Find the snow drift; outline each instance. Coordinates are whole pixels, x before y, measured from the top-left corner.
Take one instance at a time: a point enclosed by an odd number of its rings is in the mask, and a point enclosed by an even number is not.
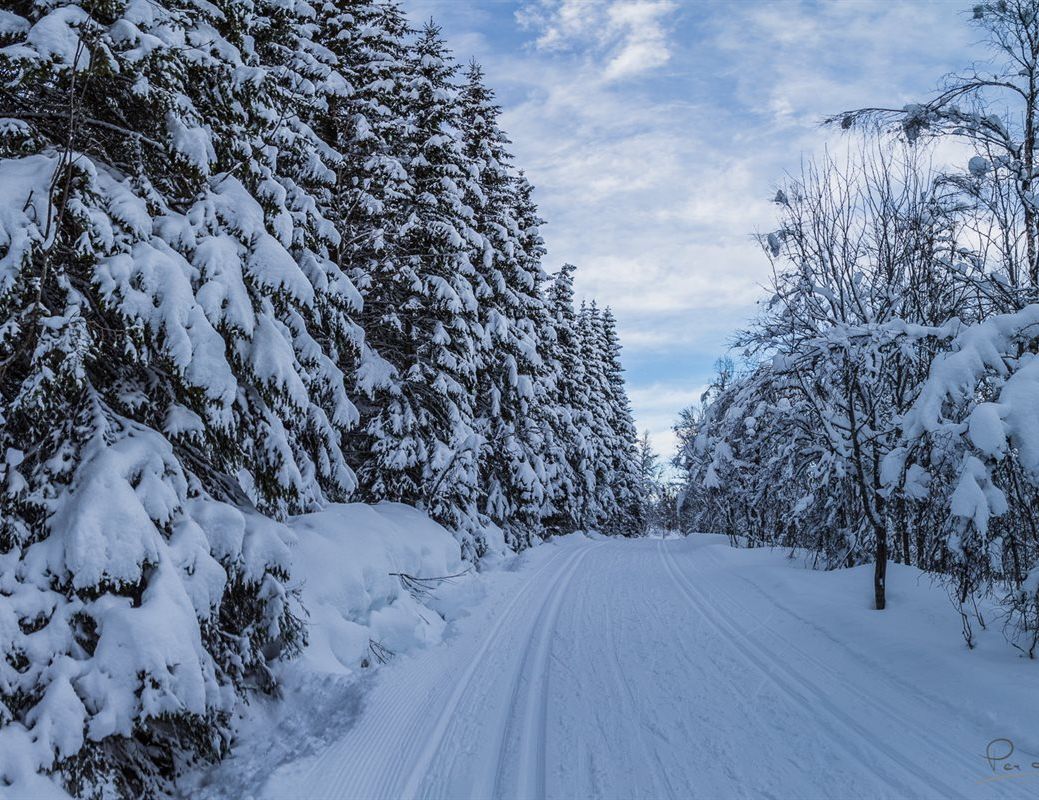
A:
[[[308,644],[302,656],[308,669],[345,675],[392,654],[440,640],[444,621],[404,587],[402,576],[435,580],[465,572],[457,539],[443,527],[412,507],[395,503],[370,504],[332,504],[326,510],[293,518],[288,524],[298,538],[293,550],[293,574],[301,583],[303,604],[309,615]]]
[[[402,578],[408,575],[432,586],[459,579],[467,573],[457,538],[422,512],[402,504],[330,504],[325,510],[292,518],[283,524],[255,515],[250,522],[228,504],[195,500],[169,546],[159,543],[158,572],[186,569],[195,579],[184,584],[173,578],[149,588],[138,607],[111,602],[93,658],[79,663],[69,659],[50,667],[56,674],[38,718],[47,724],[28,729],[14,722],[0,730],[0,778],[11,797],[66,796],[64,792],[36,771],[49,769],[54,756],[82,748],[83,716],[95,708],[88,735],[103,723],[99,739],[118,729],[128,735],[133,714],[158,716],[172,708],[204,709],[219,701],[222,713],[241,715],[245,710],[239,697],[215,680],[213,664],[200,644],[200,629],[192,605],[217,603],[227,581],[218,563],[185,546],[193,541],[229,542],[228,547],[264,565],[275,548],[278,561],[289,567],[286,595],[299,597],[305,610],[307,643],[293,667],[297,684],[311,676],[348,676],[412,648],[440,641],[445,625],[442,616],[424,603],[423,591],[408,591]],[[169,676],[168,683],[134,697],[132,672],[143,659]],[[14,618],[15,602],[3,604],[0,625],[6,648],[20,627]],[[492,527],[487,535],[497,554],[505,550],[500,531]],[[95,560],[108,554],[95,548]]]

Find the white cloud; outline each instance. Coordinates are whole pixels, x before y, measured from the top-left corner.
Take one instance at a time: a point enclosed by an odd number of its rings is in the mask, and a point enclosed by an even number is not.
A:
[[[628,392],[633,405],[638,411],[639,432],[648,431],[654,451],[661,455],[664,461],[670,461],[676,451],[677,439],[672,428],[677,418],[678,410],[699,402],[701,396],[707,388],[707,384],[687,381],[653,383],[649,385],[632,387]]]
[[[721,57],[733,63],[738,90],[737,102],[770,116],[773,126],[811,128],[826,114],[874,102],[902,105],[935,88],[945,73],[982,55],[971,47],[976,37],[955,4],[923,2],[879,3],[872,0],[844,0],[837,2],[742,3],[733,6],[734,13],[714,16],[711,27]]]
[[[449,41],[462,60],[473,54],[485,64],[490,83],[499,89],[517,160],[537,187],[551,269],[566,260],[578,264],[577,293],[613,306],[619,322],[638,425],[650,428],[658,449],[670,455],[670,423],[710,377],[711,353],[722,355],[729,335],[747,322],[768,278],[768,265],[750,235],[774,225],[773,190],[786,171],[798,172],[802,153],[819,152],[840,135],[817,127],[825,114],[878,102],[903,103],[929,93],[942,74],[976,56],[969,47],[972,36],[962,15],[945,3],[877,3],[873,0],[802,2],[681,3],[670,0],[533,0],[507,6],[440,0],[410,0],[445,23]],[[691,350],[701,355],[702,369],[689,366]]]
[[[633,77],[661,67],[670,60],[669,22],[678,6],[670,0],[540,0],[523,6],[516,12],[516,19],[522,27],[538,34],[534,43],[537,49],[548,51],[579,51],[590,61],[595,63],[603,80],[610,81]]]

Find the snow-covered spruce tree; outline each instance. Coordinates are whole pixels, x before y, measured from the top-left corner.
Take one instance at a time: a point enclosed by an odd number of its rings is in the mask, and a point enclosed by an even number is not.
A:
[[[473,427],[473,402],[478,331],[478,311],[470,253],[483,242],[473,227],[473,211],[465,202],[467,184],[474,180],[458,139],[458,112],[454,64],[437,27],[429,23],[407,53],[405,85],[398,111],[407,115],[408,135],[402,160],[409,176],[400,225],[387,245],[389,252],[375,261],[364,287],[365,302],[371,307],[363,318],[368,342],[390,368],[384,377],[370,383],[370,396],[362,415],[364,453],[358,471],[364,497],[416,503],[460,535],[467,558],[480,552],[477,500],[477,466],[480,440]]]
[[[501,112],[484,80],[481,67],[474,62],[469,65],[460,97],[460,120],[464,152],[477,181],[469,183],[471,194],[465,199],[474,210],[474,227],[483,240],[474,255],[481,336],[479,344],[474,424],[483,441],[480,453],[480,483],[481,511],[502,528],[509,543],[523,548],[539,537],[546,496],[546,467],[543,460],[544,432],[538,420],[538,407],[546,402],[541,361],[537,346],[538,322],[544,303],[539,290],[544,276],[540,266],[540,242],[530,242],[520,214],[533,212],[520,206],[531,202],[513,168],[508,139],[497,123]]]
[[[612,471],[612,491],[617,508],[614,518],[606,523],[607,531],[631,536],[645,533],[648,495],[638,455],[639,439],[626,389],[620,355],[621,347],[612,310],[608,306],[600,316],[600,331],[605,377],[609,388],[607,420],[612,434],[612,449],[609,454]]]
[[[643,529],[647,534],[653,532],[675,531],[679,529],[677,517],[677,485],[665,479],[664,468],[660,460],[660,455],[654,450],[649,430],[645,430],[639,440],[636,456],[642,504],[639,516],[644,522]]]
[[[170,3],[50,4],[25,2],[0,14],[0,178],[5,190],[0,238],[0,486],[0,780],[11,782],[20,768],[54,771],[76,793],[152,796],[166,790],[186,760],[220,755],[228,745],[226,722],[245,687],[273,688],[266,661],[299,645],[300,630],[286,586],[285,530],[256,513],[301,510],[327,496],[345,496],[354,481],[338,445],[354,416],[330,342],[342,340],[347,300],[328,297],[348,286],[326,253],[336,240],[315,199],[334,177],[322,161],[325,149],[301,123],[323,69],[313,61],[304,21],[282,5],[224,3],[220,6]]]
[[[557,316],[553,306],[554,284],[541,266],[546,250],[539,228],[543,223],[533,199],[533,186],[521,171],[515,181],[515,215],[519,231],[518,244],[523,259],[539,271],[538,296],[531,307],[530,322],[536,353],[530,360],[536,365],[533,390],[534,401],[527,404],[531,419],[525,424],[536,426],[537,432],[529,436],[539,443],[543,495],[538,528],[542,534],[571,532],[573,528],[563,529],[555,526],[565,518],[555,503],[568,495],[567,487],[573,479],[569,461],[572,454],[566,451],[567,431],[573,412],[560,403],[560,382],[563,369],[560,359],[560,345]]]
[[[583,303],[577,315],[577,328],[583,365],[588,414],[588,441],[591,454],[590,467],[584,476],[588,493],[585,512],[591,527],[598,529],[611,529],[621,515],[615,491],[617,487],[613,449],[622,445],[614,439],[613,420],[613,390],[609,380],[606,345],[602,316],[596,304],[593,300],[590,304]]]
[[[338,241],[333,251],[337,262],[363,296],[363,308],[352,315],[357,322],[343,368],[352,398],[366,419],[372,415],[371,398],[375,386],[388,387],[394,372],[364,335],[370,329],[377,337],[387,309],[378,291],[372,291],[372,284],[386,270],[393,271],[394,246],[411,189],[410,178],[402,162],[407,152],[409,122],[404,101],[408,39],[412,33],[396,3],[367,0],[338,0],[321,5],[315,19],[314,39],[324,45],[323,60],[330,64],[329,78],[319,83],[323,101],[313,105],[311,122],[321,139],[331,147],[336,180],[326,215],[335,226]],[[355,428],[347,438],[350,464],[361,464],[369,457],[371,443],[363,429]]]
[[[291,345],[291,351],[272,349],[261,355],[268,363],[276,353],[281,364],[273,370],[267,365],[256,377],[286,393],[281,416],[290,421],[287,439],[304,480],[293,493],[294,480],[278,473],[284,459],[278,456],[246,478],[247,483],[271,482],[251,493],[262,509],[278,514],[310,508],[325,498],[344,499],[356,488],[356,479],[341,450],[343,437],[358,421],[357,411],[347,395],[344,367],[351,370],[361,333],[351,316],[361,304],[359,294],[336,260],[342,239],[334,224],[337,207],[338,182],[335,169],[344,156],[331,149],[308,124],[313,106],[322,107],[338,93],[343,79],[324,47],[315,41],[314,10],[304,6],[291,11],[275,0],[250,6],[253,15],[246,29],[229,31],[232,40],[241,35],[250,59],[269,73],[269,95],[254,111],[258,127],[249,145],[254,153],[266,150],[265,157],[244,153],[251,163],[242,169],[242,183],[256,196],[269,219],[271,228],[296,261],[294,270],[273,260],[257,263],[268,272],[260,281],[273,289],[269,303],[281,326],[281,338]],[[254,449],[268,450],[275,439],[264,423],[257,432]],[[284,493],[286,485],[292,493],[275,506],[266,499]],[[243,157],[235,154],[230,170],[238,169]],[[220,142],[232,141],[231,131],[225,132]]]
[[[574,299],[573,278],[576,267],[565,263],[555,275],[548,289],[548,302],[552,335],[544,344],[543,357],[552,413],[548,423],[552,430],[549,461],[552,467],[550,498],[552,509],[545,521],[548,532],[564,533],[591,528],[597,520],[589,513],[594,491],[593,452],[591,445],[590,407]]]

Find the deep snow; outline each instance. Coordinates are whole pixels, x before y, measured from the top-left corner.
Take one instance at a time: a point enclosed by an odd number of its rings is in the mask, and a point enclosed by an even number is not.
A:
[[[398,657],[377,671],[322,675],[302,663],[288,670],[285,702],[258,706],[244,723],[237,753],[191,789],[193,796],[214,798],[767,797],[1034,797],[1039,791],[1039,696],[1034,687],[1039,666],[1018,655],[995,629],[981,633],[976,651],[964,648],[957,617],[942,589],[914,569],[891,564],[888,611],[871,610],[871,576],[867,568],[825,573],[810,571],[775,550],[731,550],[723,537],[700,535],[682,539],[607,540],[574,535],[531,550],[482,575],[448,585],[431,601],[447,619],[444,642]],[[1009,745],[1013,741],[1014,755],[991,764],[984,755],[1003,756]]]

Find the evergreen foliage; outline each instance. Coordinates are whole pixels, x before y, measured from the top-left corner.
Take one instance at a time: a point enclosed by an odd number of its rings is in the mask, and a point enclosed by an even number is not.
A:
[[[304,615],[289,572],[290,533],[278,520],[337,500],[398,500],[418,505],[456,532],[466,558],[480,557],[488,524],[499,525],[515,548],[580,528],[640,533],[635,433],[624,389],[613,317],[575,313],[570,265],[548,284],[531,185],[513,164],[493,94],[475,63],[463,78],[433,23],[415,33],[392,1],[330,0],[314,3],[170,0],[17,2],[0,11],[0,448],[0,786],[28,763],[85,797],[155,797],[170,793],[179,774],[195,760],[223,757],[230,745],[229,719],[250,691],[277,692],[272,662],[292,655],[305,643]]]

